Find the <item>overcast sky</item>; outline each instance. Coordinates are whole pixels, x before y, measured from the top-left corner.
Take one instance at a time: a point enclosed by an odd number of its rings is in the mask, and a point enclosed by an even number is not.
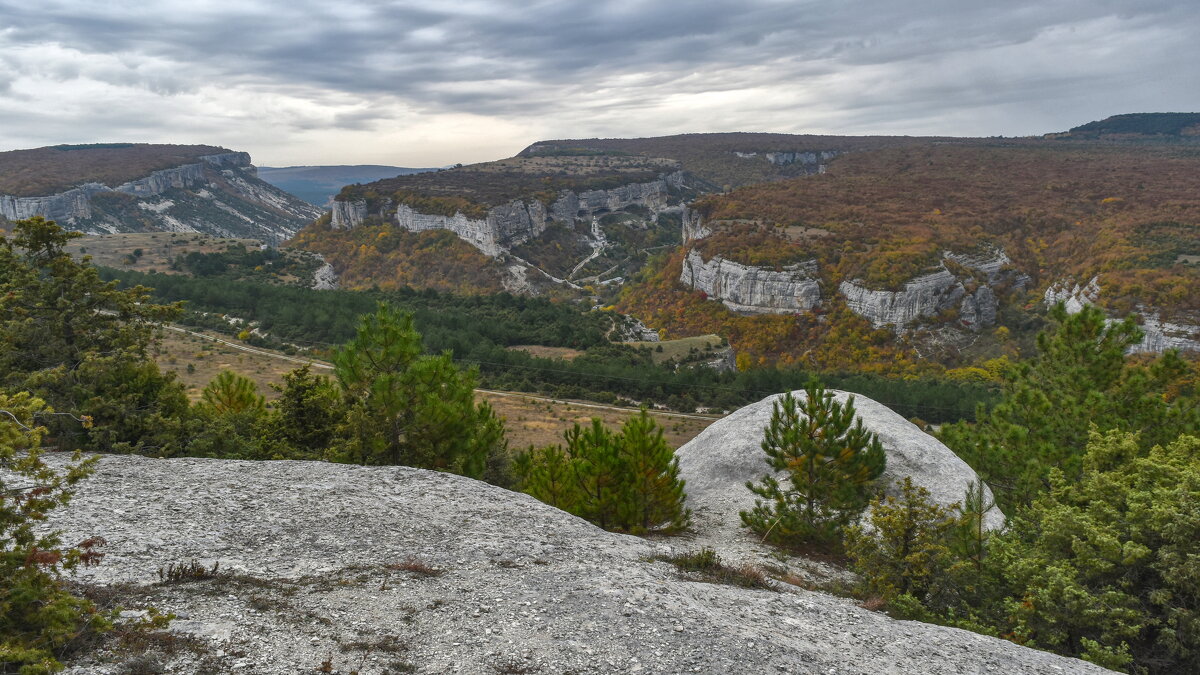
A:
[[[258,165],[379,163],[406,166],[435,166],[502,158],[541,138],[624,137],[707,131],[757,131],[848,134],[1025,135],[1056,131],[1125,111],[1200,111],[1200,0],[794,0],[722,2],[653,1],[351,0],[103,0],[0,0],[0,149],[106,141],[205,143],[249,151]]]

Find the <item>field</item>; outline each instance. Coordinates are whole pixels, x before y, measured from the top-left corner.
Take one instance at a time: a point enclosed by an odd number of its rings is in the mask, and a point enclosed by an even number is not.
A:
[[[263,242],[255,239],[215,237],[200,233],[144,232],[86,236],[73,240],[65,249],[74,256],[90,255],[95,265],[146,273],[189,274],[186,264],[172,268],[170,261],[183,258],[191,253],[208,254],[226,253],[231,249],[258,252]],[[311,254],[294,249],[277,249],[279,258],[261,269],[253,269],[248,265],[239,268],[235,263],[229,273],[236,277],[255,276],[276,283],[289,284],[303,281],[306,285],[311,282],[311,272],[320,264]],[[276,250],[268,249],[267,253],[275,256]]]
[[[169,259],[192,252],[207,253],[217,253],[225,251],[228,246],[240,244],[255,250],[263,243],[257,240],[218,238],[203,234],[190,233],[155,232],[151,233],[129,233],[105,235],[92,235],[73,240],[67,247],[67,251],[73,255],[86,254],[92,256],[92,262],[97,265],[143,272],[179,273],[170,268]],[[134,253],[140,249],[140,256]]]
[[[189,333],[166,330],[155,359],[164,370],[175,372],[186,387],[190,398],[197,400],[204,386],[222,370],[233,370],[255,381],[260,392],[270,400],[278,396],[269,384],[282,382],[283,375],[301,364],[281,354],[262,349],[244,350]],[[518,393],[480,391],[479,400],[487,400],[505,421],[510,448],[518,449],[533,445],[543,445],[562,441],[562,433],[576,423],[587,424],[594,416],[615,428],[637,412],[582,402],[560,401]],[[659,412],[653,415],[664,428],[668,443],[677,448],[696,436],[716,419]],[[327,364],[315,361],[316,371],[327,373]],[[229,337],[213,335],[219,339],[234,343]]]
[[[645,347],[651,349],[651,356],[654,363],[658,364],[673,360],[682,362],[695,353],[699,353],[720,348],[723,343],[721,336],[713,334],[704,335],[657,342],[627,342],[622,344],[638,349]]]

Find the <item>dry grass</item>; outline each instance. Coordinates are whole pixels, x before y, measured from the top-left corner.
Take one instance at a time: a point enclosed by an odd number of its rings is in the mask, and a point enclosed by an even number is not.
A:
[[[209,253],[224,252],[229,245],[241,244],[250,249],[256,249],[262,242],[251,239],[220,238],[194,233],[155,232],[151,233],[130,233],[89,236],[73,240],[66,248],[67,252],[73,255],[84,253],[91,256],[93,264],[142,272],[158,272],[172,274],[179,273],[169,269],[168,259],[192,252]],[[127,256],[131,256],[139,248],[144,253],[131,264],[127,264]]]
[[[285,374],[299,367],[297,363],[266,355],[246,352],[201,338],[167,330],[155,358],[161,368],[176,373],[187,389],[190,398],[197,401],[204,387],[222,370],[232,370],[253,380],[261,393],[270,400],[279,396],[269,385],[282,383]],[[587,424],[596,416],[610,427],[618,427],[638,411],[610,409],[579,402],[553,402],[530,398],[520,394],[508,395],[478,392],[477,399],[488,402],[504,420],[510,447],[517,448],[562,442],[564,432],[576,423]],[[666,439],[671,446],[677,448],[693,438],[715,420],[677,417],[651,413],[664,428]],[[314,368],[314,372],[327,375],[331,372],[323,368]],[[236,341],[228,336],[218,336],[223,340]]]
[[[584,352],[575,349],[563,347],[554,347],[539,345],[517,345],[507,348],[511,350],[525,352],[535,357],[557,359],[561,359],[569,361],[581,356]]]
[[[715,350],[721,348],[722,340],[720,336],[713,334],[704,335],[657,342],[629,342],[623,343],[636,349],[644,347],[651,349],[652,360],[657,364],[672,360],[682,361],[692,354],[692,348],[703,354],[709,348]],[[657,350],[661,345],[662,351]]]

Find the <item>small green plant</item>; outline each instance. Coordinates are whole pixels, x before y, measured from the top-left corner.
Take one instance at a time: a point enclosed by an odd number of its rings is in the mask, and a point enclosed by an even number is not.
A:
[[[723,563],[714,549],[706,547],[697,551],[669,556],[660,556],[653,559],[673,564],[682,571],[697,573],[704,581],[748,588],[776,590],[768,581],[766,576],[760,570],[748,565],[731,567]]]
[[[158,569],[157,574],[161,583],[180,583],[209,580],[218,577],[219,562],[214,562],[211,568],[206,567],[195,560],[190,560],[185,563],[169,563],[165,566]]]

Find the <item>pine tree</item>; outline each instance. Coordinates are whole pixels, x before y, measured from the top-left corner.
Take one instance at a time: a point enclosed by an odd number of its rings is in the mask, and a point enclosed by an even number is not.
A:
[[[582,427],[577,424],[565,433],[568,453],[574,461],[574,476],[580,495],[577,514],[606,529],[620,528],[618,511],[624,498],[627,480],[627,471],[616,434],[607,429],[599,419],[593,419],[590,427]]]
[[[182,386],[147,358],[148,348],[157,340],[158,324],[178,316],[181,306],[153,304],[145,287],[119,289],[116,282],[104,282],[86,257],[78,262],[65,251],[66,244],[82,234],[67,231],[40,217],[14,222],[11,238],[0,236],[0,345],[0,388],[30,391],[56,409],[95,419],[95,425],[87,433],[59,418],[47,422],[60,447],[106,450],[142,449],[160,454],[179,441],[180,420],[187,411],[187,399]]]
[[[203,405],[216,415],[250,413],[257,414],[265,411],[265,398],[257,393],[257,387],[253,380],[232,371],[223,370],[205,387],[201,394]]]
[[[872,482],[883,472],[886,456],[876,435],[863,427],[861,420],[856,419],[852,396],[843,406],[815,380],[809,383],[803,399],[798,400],[789,393],[774,403],[772,417],[761,446],[775,475],[765,475],[760,484],[747,483],[747,487],[759,497],[753,510],[740,512],[743,524],[773,542],[786,545],[810,543],[836,547],[843,527],[867,505]]]
[[[939,437],[968,462],[995,492],[998,503],[1007,511],[1028,503],[1048,486],[1047,477],[1052,466],[1070,477],[1078,476],[1090,427],[1138,432],[1143,449],[1200,430],[1200,411],[1191,390],[1195,378],[1191,368],[1174,353],[1167,352],[1149,367],[1127,360],[1126,351],[1143,335],[1131,318],[1118,323],[1108,323],[1102,310],[1090,306],[1070,316],[1061,303],[1050,311],[1053,327],[1038,336],[1038,357],[1014,366],[1005,373],[1002,400],[991,409],[979,408],[976,424],[962,422],[944,427]]]
[[[930,501],[928,491],[912,483],[907,475],[899,484],[900,496],[881,496],[872,501],[869,516],[870,528],[858,525],[847,528],[846,549],[855,569],[862,577],[868,590],[890,601],[900,595],[910,595],[919,600],[924,600],[930,588],[951,563],[950,551],[947,544],[949,534],[955,523],[952,511]]]
[[[622,506],[621,520],[629,531],[643,532],[653,529],[679,530],[686,526],[690,513],[685,507],[684,481],[679,478],[678,458],[665,440],[662,427],[643,408],[638,415],[626,421],[617,440],[625,465],[627,484]]]
[[[381,304],[375,313],[362,318],[356,337],[334,355],[335,373],[350,407],[343,428],[346,437],[334,457],[361,464],[396,464],[450,471],[474,477],[483,476],[490,454],[506,451],[502,425],[489,405],[474,403],[475,372],[457,369],[449,353],[424,356],[420,334],[414,329],[412,315]]]

